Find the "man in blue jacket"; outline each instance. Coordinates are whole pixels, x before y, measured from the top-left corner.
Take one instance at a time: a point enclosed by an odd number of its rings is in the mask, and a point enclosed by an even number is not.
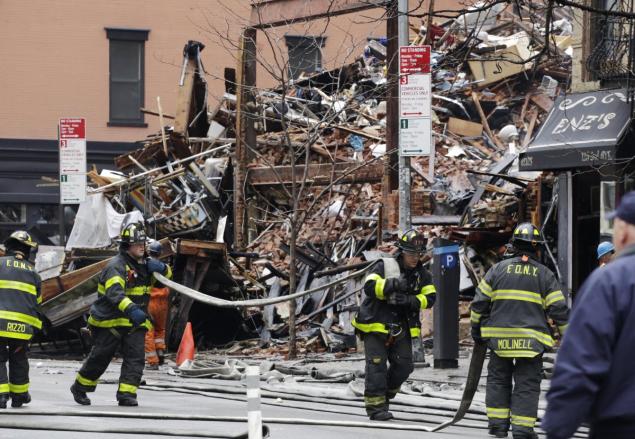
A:
[[[632,371],[635,361],[635,277],[632,272],[635,265],[635,191],[625,195],[618,209],[611,215],[615,219],[613,241],[617,257],[602,269],[595,270],[581,288],[573,311],[568,330],[557,358],[551,386],[547,396],[548,404],[546,415],[542,425],[549,439],[569,439],[583,421],[591,425],[591,438],[630,439],[635,438],[635,376]]]

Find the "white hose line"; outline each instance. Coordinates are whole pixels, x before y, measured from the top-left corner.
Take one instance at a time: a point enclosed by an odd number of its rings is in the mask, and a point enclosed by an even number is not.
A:
[[[155,278],[164,285],[179,293],[187,296],[196,301],[212,306],[224,308],[247,307],[254,307],[270,305],[288,301],[329,288],[343,282],[362,275],[375,264],[370,264],[369,266],[326,284],[292,294],[273,298],[246,300],[231,301],[222,299],[205,294],[166,278],[158,272],[153,273]]]

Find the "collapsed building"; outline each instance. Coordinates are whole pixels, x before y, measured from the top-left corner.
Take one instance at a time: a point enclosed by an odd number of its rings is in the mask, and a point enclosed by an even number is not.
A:
[[[194,41],[186,43],[175,115],[147,111],[159,117],[160,132],[138,142],[139,148],[115,159],[116,170],[88,173],[92,188],[78,212],[65,251],[56,248],[38,255],[44,276],[43,309],[51,325],[39,344],[44,352],[70,345],[86,348],[82,330],[89,305],[96,299],[98,273],[118,250],[111,244],[124,223],[144,221],[149,236],[164,243],[164,255],[174,267],[175,281],[208,295],[232,301],[289,295],[292,276],[296,292],[314,288],[314,293],[295,300],[300,352],[343,352],[355,349],[355,337],[350,321],[361,300],[363,276],[351,279],[346,276],[390,252],[398,230],[399,193],[386,188],[386,174],[393,171],[395,153],[387,149],[387,103],[391,82],[386,67],[389,61],[385,42],[373,40],[353,63],[285,83],[270,89],[253,89],[248,102],[236,86],[236,70],[226,69],[226,92],[215,107],[209,103],[206,79],[200,57],[204,45]],[[480,277],[502,255],[515,223],[527,220],[541,226],[549,243],[545,263],[557,269],[554,241],[557,237],[554,179],[550,173],[518,172],[518,153],[525,149],[554,104],[555,97],[568,86],[571,58],[570,15],[565,8],[556,9],[550,44],[544,40],[544,17],[532,29],[509,8],[479,17],[463,16],[444,24],[421,29],[412,44],[420,44],[426,39],[434,46],[432,61],[434,156],[412,158],[411,222],[431,239],[442,237],[461,243],[461,298],[469,302]],[[167,336],[169,348],[176,349],[187,321],[191,321],[199,348],[223,348],[227,354],[287,353],[289,302],[261,307],[215,308],[172,293]],[[254,142],[245,146],[244,118],[249,118]],[[424,337],[433,336],[429,317],[423,332]],[[467,306],[459,305],[466,329]]]

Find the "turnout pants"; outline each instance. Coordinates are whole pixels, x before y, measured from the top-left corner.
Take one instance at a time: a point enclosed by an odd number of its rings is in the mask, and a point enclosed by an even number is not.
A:
[[[6,337],[0,337],[0,395],[14,397],[28,394],[29,384],[28,343],[26,340],[15,339]],[[7,374],[7,361],[9,365]]]
[[[389,338],[387,334],[367,333],[363,335],[365,354],[365,389],[364,398],[367,414],[371,416],[376,413],[388,410],[389,400],[395,397],[399,391],[401,386],[413,371],[412,345],[411,340],[405,330],[386,347]]]
[[[502,358],[491,352],[488,368],[488,374],[486,392],[486,403],[489,426],[507,431],[511,424],[514,438],[532,435],[536,420],[542,374],[542,354],[532,358]]]
[[[145,336],[145,356],[146,362],[150,365],[159,365],[159,360],[157,350],[166,350],[165,337],[165,331],[167,319],[168,307],[168,302],[169,288],[152,288],[151,297],[148,307],[149,314],[154,325],[153,329],[148,331]]]
[[[141,380],[144,367],[144,344],[145,328],[103,328],[91,327],[91,332],[93,336],[93,346],[89,355],[83,364],[76,378],[76,386],[85,392],[94,392],[99,378],[105,371],[119,348],[123,358],[121,369],[117,394],[117,399],[126,398],[136,398],[136,392]]]

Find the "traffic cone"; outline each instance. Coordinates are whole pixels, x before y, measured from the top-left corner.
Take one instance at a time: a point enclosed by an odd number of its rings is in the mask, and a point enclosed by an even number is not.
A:
[[[186,326],[177,352],[176,361],[177,367],[180,367],[184,362],[189,360],[190,362],[194,360],[195,350],[195,346],[193,336],[192,327],[189,321]]]

